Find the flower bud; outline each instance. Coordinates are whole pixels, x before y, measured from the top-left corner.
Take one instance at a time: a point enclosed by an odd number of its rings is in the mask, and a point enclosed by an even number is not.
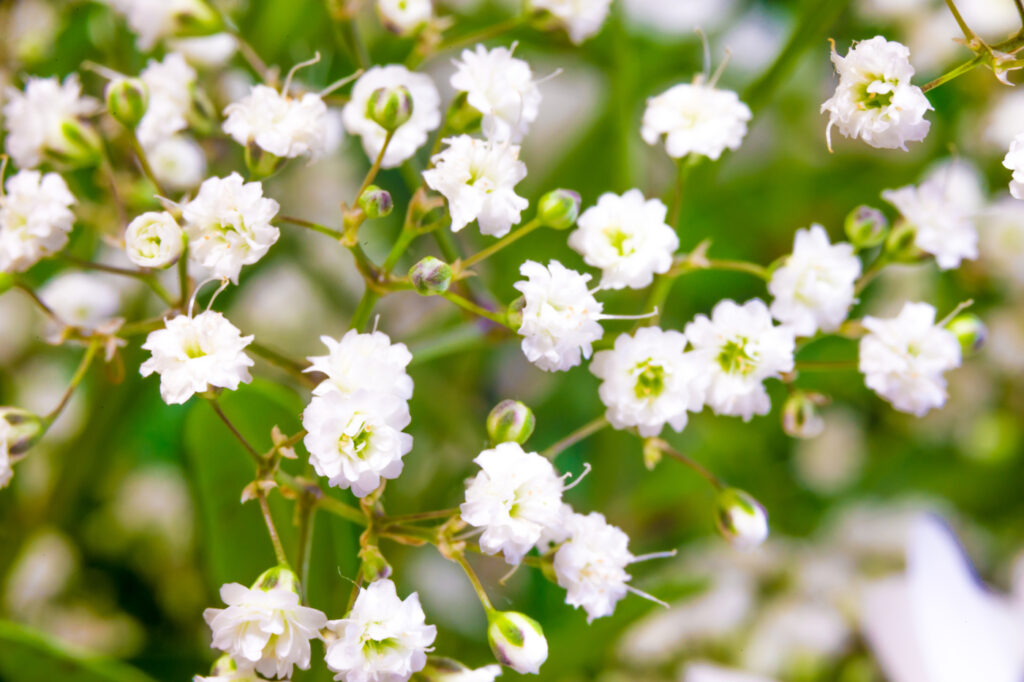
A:
[[[482,113],[468,102],[468,93],[461,92],[456,95],[449,107],[446,118],[445,127],[447,131],[453,134],[460,134],[471,133],[479,129],[482,121]]]
[[[411,94],[405,86],[379,88],[372,93],[367,102],[367,116],[387,131],[394,131],[409,120],[413,112],[413,102]]]
[[[375,185],[370,185],[362,192],[357,201],[358,206],[362,209],[367,218],[374,219],[382,218],[391,214],[394,204],[390,193]]]
[[[506,319],[509,326],[513,329],[517,330],[523,325],[523,318],[522,311],[526,305],[525,297],[520,296],[509,303],[506,313]]]
[[[505,442],[525,443],[533,432],[536,424],[535,416],[530,408],[522,402],[513,400],[503,400],[491,410],[487,418],[486,425],[489,438],[492,446]]]
[[[825,427],[825,422],[818,412],[817,406],[824,402],[825,397],[818,394],[811,394],[800,391],[796,391],[787,398],[782,411],[782,423],[784,431],[791,437],[800,438],[813,438],[821,434]]]
[[[108,82],[105,95],[108,111],[116,120],[127,128],[134,130],[139,124],[147,110],[148,104],[148,89],[144,82],[137,78],[119,78]]]
[[[390,577],[392,573],[392,568],[377,545],[371,544],[361,548],[358,555],[362,562],[361,567],[361,574],[367,582],[372,582],[379,579],[386,579]]]
[[[488,640],[498,662],[512,668],[522,674],[538,674],[540,667],[548,656],[548,645],[541,626],[538,622],[522,613],[492,611],[488,613]]]
[[[253,584],[251,589],[256,589],[264,591],[268,591],[275,588],[283,588],[291,591],[297,594],[301,594],[298,576],[288,568],[283,566],[275,566],[261,574]]]
[[[851,244],[858,250],[874,247],[882,243],[888,233],[889,225],[885,216],[880,210],[862,204],[849,213],[845,221],[845,232]]]
[[[226,654],[216,660],[211,667],[209,678],[196,677],[196,679],[205,681],[211,679],[217,680],[222,679],[236,679],[238,670],[237,665],[230,655]]]
[[[40,417],[24,409],[13,407],[0,407],[0,421],[4,421],[4,425],[0,425],[0,444],[5,445],[9,454],[14,455],[21,454],[29,450],[43,433],[43,423]]]
[[[916,234],[916,227],[904,222],[897,225],[889,234],[885,241],[885,252],[888,259],[894,262],[908,262],[916,260],[920,255],[920,250],[915,246]]]
[[[581,203],[581,197],[577,192],[566,189],[557,189],[543,195],[539,201],[537,211],[537,218],[544,226],[559,230],[567,229],[575,225],[578,217]]]
[[[173,15],[173,34],[181,36],[198,36],[207,35],[224,30],[223,22],[215,10],[204,0],[175,0],[174,4],[175,8]]]
[[[988,335],[987,327],[978,316],[970,313],[963,313],[953,318],[946,326],[948,330],[954,334],[960,343],[963,354],[967,356],[974,354],[984,345]]]
[[[453,271],[450,265],[435,257],[427,256],[415,264],[409,271],[409,276],[413,285],[418,292],[425,295],[433,295],[447,292],[453,277]]]
[[[429,657],[426,666],[412,679],[422,682],[463,682],[492,680],[500,674],[500,667],[495,664],[474,670],[453,659],[441,657]]]
[[[267,151],[258,145],[254,140],[250,140],[245,147],[244,159],[251,179],[256,180],[268,178],[281,168],[287,160]]]
[[[741,549],[751,549],[761,544],[767,538],[769,531],[767,512],[754,498],[744,491],[734,488],[728,488],[719,492],[717,498],[717,526],[721,535],[735,547]]]
[[[59,138],[54,140],[45,150],[46,158],[56,165],[68,168],[81,168],[96,165],[102,157],[102,142],[98,134],[88,123],[75,119],[67,119],[61,122]]]
[[[175,262],[180,256],[184,248],[184,235],[182,229],[171,215],[165,212],[147,212],[135,218],[129,225],[125,232],[125,251],[132,264],[147,268],[164,268]]]

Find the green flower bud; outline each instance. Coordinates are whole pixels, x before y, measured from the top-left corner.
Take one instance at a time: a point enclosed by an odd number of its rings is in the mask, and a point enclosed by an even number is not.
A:
[[[24,409],[13,407],[0,407],[0,419],[7,424],[0,428],[0,442],[5,443],[9,454],[14,455],[22,454],[31,448],[43,433],[43,422],[40,417]]]
[[[76,119],[68,119],[61,122],[60,129],[60,138],[51,145],[47,147],[44,153],[48,160],[56,165],[66,168],[81,168],[97,165],[102,157],[102,140],[90,124]]]
[[[510,303],[506,312],[506,318],[510,327],[517,330],[522,326],[523,320],[522,310],[525,308],[525,297],[519,296]]]
[[[845,232],[850,243],[858,250],[875,247],[884,241],[889,231],[888,221],[883,213],[879,210],[862,204],[849,213],[845,221]]]
[[[782,411],[782,423],[784,431],[789,435],[796,438],[813,438],[821,434],[825,426],[825,422],[818,412],[818,406],[824,402],[824,397],[819,394],[806,393],[802,391],[796,391],[787,398]]]
[[[297,594],[301,594],[299,578],[293,571],[286,567],[282,566],[275,566],[261,574],[253,584],[252,589],[258,589],[263,591],[267,591],[277,588],[283,588],[291,591]]]
[[[358,206],[362,209],[367,218],[373,219],[382,218],[390,215],[394,207],[393,200],[390,193],[375,185],[370,185],[362,192],[357,201]]]
[[[361,573],[368,583],[376,580],[389,578],[392,573],[392,568],[377,545],[370,544],[360,549],[358,555],[362,562],[361,567]]]
[[[211,678],[235,679],[238,671],[236,663],[229,654],[225,654],[216,660],[211,667],[210,674]]]
[[[531,409],[522,402],[513,400],[503,400],[491,410],[486,421],[486,426],[491,445],[495,445],[505,442],[525,443],[533,432],[536,424],[535,416]]]
[[[448,109],[445,126],[448,133],[459,134],[472,133],[480,128],[482,120],[481,112],[468,103],[468,93],[461,92],[456,95]]]
[[[985,343],[988,333],[987,327],[978,316],[971,313],[963,313],[953,318],[946,326],[948,330],[954,334],[960,343],[963,355],[968,356],[977,352]]]
[[[921,252],[915,245],[916,235],[916,228],[908,223],[902,221],[891,231],[885,241],[885,255],[892,262],[910,262],[918,259]]]
[[[751,549],[761,544],[768,537],[769,529],[767,513],[761,504],[746,492],[735,488],[729,488],[720,491],[717,496],[717,527],[721,535],[735,547],[742,549]]]
[[[254,180],[261,180],[271,176],[284,165],[287,159],[279,157],[261,148],[254,140],[250,140],[245,147],[245,163],[250,174],[250,178]]]
[[[538,674],[540,667],[548,656],[548,645],[541,626],[537,621],[519,612],[509,612],[489,611],[488,616],[489,623],[487,633],[491,648],[498,662],[512,668],[522,674]]]
[[[413,285],[418,292],[425,295],[433,295],[447,292],[453,278],[453,271],[450,265],[435,257],[427,256],[415,264],[409,271],[409,276]]]
[[[175,4],[177,8],[173,16],[174,26],[174,34],[181,36],[193,36],[208,35],[223,30],[223,23],[218,15],[205,0],[191,0],[187,3],[178,1]]]
[[[368,117],[387,131],[394,131],[409,120],[413,112],[413,101],[409,90],[404,86],[381,88],[374,91],[368,100],[366,113]]]
[[[111,81],[107,86],[105,95],[108,111],[116,120],[127,128],[134,130],[139,124],[147,110],[148,104],[148,89],[144,82],[137,78],[119,78]]]
[[[579,215],[581,203],[581,197],[577,192],[566,189],[557,189],[543,195],[539,201],[537,211],[537,218],[544,226],[560,230],[568,229],[575,224]]]

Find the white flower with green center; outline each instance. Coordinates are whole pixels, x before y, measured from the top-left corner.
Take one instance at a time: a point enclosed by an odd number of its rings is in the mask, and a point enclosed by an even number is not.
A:
[[[0,198],[0,272],[23,272],[43,258],[57,252],[65,246],[74,222],[74,215],[69,208],[76,202],[62,177],[54,173],[42,174],[38,171],[22,170],[7,179],[5,185],[6,191]]]
[[[310,367],[305,371],[323,373],[327,378],[312,390],[315,396],[335,391],[347,396],[360,391],[371,391],[392,394],[404,401],[411,399],[413,392],[413,382],[406,369],[413,357],[404,343],[392,343],[388,335],[382,332],[362,333],[351,329],[339,341],[323,335],[320,340],[328,347],[328,355],[309,357]]]
[[[310,454],[310,462],[319,475],[327,477],[330,485],[342,488],[350,488],[356,497],[363,497],[374,491],[383,480],[399,477],[403,467],[403,457],[411,450],[413,438],[401,431],[411,422],[406,401],[388,393],[361,391],[347,396],[335,390],[314,397],[303,413],[303,425],[307,433],[303,441]]]
[[[520,142],[532,123],[538,118],[541,92],[533,78],[531,68],[526,61],[513,57],[514,48],[497,47],[491,50],[479,44],[472,50],[463,50],[460,61],[454,62],[457,69],[450,82],[457,91],[466,93],[468,104],[484,115],[481,124],[484,133],[490,140]]]
[[[432,5],[431,0],[376,0],[377,12],[386,28],[397,34],[409,34],[424,25],[432,18]]]
[[[519,158],[519,147],[506,143],[499,144],[462,135],[444,140],[448,147],[433,158],[434,167],[422,173],[428,186],[446,196],[451,217],[451,230],[457,232],[476,219],[481,233],[500,238],[508,233],[513,225],[519,222],[522,211],[528,207],[528,201],[515,193],[515,186],[526,177],[527,168]]]
[[[328,108],[316,93],[306,93],[300,96],[290,96],[265,85],[255,85],[244,98],[227,106],[224,113],[227,117],[222,129],[243,147],[251,142],[266,151],[280,158],[293,158],[305,155],[315,159],[325,152],[328,146]]]
[[[944,173],[937,173],[917,186],[912,185],[882,192],[882,197],[898,209],[904,221],[914,228],[914,244],[922,250],[934,256],[939,267],[945,270],[957,268],[964,259],[972,260],[977,258],[978,235],[974,225],[968,203],[962,200],[950,188]]]
[[[173,217],[168,212],[146,212],[132,220],[125,232],[125,251],[130,261],[136,265],[147,268],[164,268],[175,262],[180,256],[184,247],[184,236],[181,228]]]
[[[680,159],[692,153],[717,160],[726,149],[737,150],[747,132],[747,122],[752,118],[752,111],[735,93],[698,80],[691,84],[680,84],[648,100],[642,122],[641,135],[649,145],[655,145],[664,138],[666,151],[672,158]]]
[[[703,355],[704,370],[710,377],[705,401],[717,415],[741,416],[745,420],[770,412],[770,400],[762,382],[769,378],[777,378],[784,372],[793,371],[795,343],[793,331],[785,326],[775,326],[766,305],[758,298],[740,305],[730,300],[719,301],[709,317],[699,314],[685,329],[685,333],[696,351]]]
[[[632,335],[622,334],[617,338],[613,349],[596,353],[589,370],[603,380],[598,392],[607,409],[606,416],[614,428],[621,429],[636,427],[643,437],[658,436],[667,422],[675,431],[681,431],[687,423],[688,413],[701,411],[710,379],[704,368],[704,356],[686,351],[687,339],[683,333],[645,326]]]
[[[596,205],[589,208],[579,217],[576,230],[569,236],[569,245],[580,254],[588,265],[602,270],[601,288],[613,289],[629,288],[640,289],[650,286],[654,275],[666,273],[672,265],[673,255],[679,244],[675,231],[666,222],[667,208],[659,199],[646,200],[640,190],[633,189],[620,196],[610,193],[602,194]]]
[[[959,366],[961,362],[961,347],[955,335],[948,330],[935,324],[935,309],[930,304],[907,302],[895,318],[882,319],[867,315],[862,322],[869,332],[860,340],[859,367],[867,386],[892,404],[894,408],[921,417],[933,408],[941,407],[947,399],[946,383],[943,373]]]
[[[360,590],[351,610],[345,618],[328,622],[327,627],[337,636],[327,644],[325,659],[328,668],[336,674],[334,679],[346,682],[396,682],[408,679],[426,665],[428,652],[436,637],[436,626],[426,624],[425,615],[415,592],[402,601],[398,596],[395,584],[389,580],[381,579]]]
[[[254,336],[244,336],[219,312],[207,311],[194,317],[182,315],[166,320],[165,328],[151,332],[142,347],[153,355],[140,366],[140,373],[145,376],[155,373],[161,376],[160,390],[163,400],[169,404],[185,403],[193,394],[203,392],[212,386],[236,390],[239,384],[251,381],[249,369],[255,362],[242,351],[253,341]]]
[[[827,130],[828,143],[831,149],[831,130],[836,125],[842,135],[852,138],[860,138],[873,147],[906,150],[906,143],[921,141],[927,136],[931,123],[923,118],[932,107],[920,88],[911,83],[915,71],[909,62],[910,50],[900,43],[878,36],[855,43],[844,58],[832,48],[832,59],[840,80],[833,96],[822,104],[821,111],[831,114]]]
[[[562,478],[558,476],[549,460],[534,452],[525,452],[519,444],[507,441],[480,453],[473,461],[482,469],[467,487],[465,501],[460,506],[461,518],[467,523],[483,530],[479,543],[482,553],[491,554],[503,553],[508,564],[516,565],[541,539],[546,529],[560,526],[564,512],[561,498],[564,487]]]
[[[76,327],[83,333],[91,333],[113,319],[121,309],[121,291],[108,275],[97,273],[65,272],[50,280],[39,292],[40,298],[54,313],[62,323]]]
[[[71,74],[62,82],[55,78],[28,78],[23,91],[8,87],[4,94],[3,116],[7,133],[5,140],[6,151],[17,166],[23,169],[34,168],[50,157],[58,161],[76,158],[85,151],[80,147],[84,141],[83,135],[96,135],[80,120],[98,111],[99,105],[94,99],[82,96],[82,89],[77,74]]]

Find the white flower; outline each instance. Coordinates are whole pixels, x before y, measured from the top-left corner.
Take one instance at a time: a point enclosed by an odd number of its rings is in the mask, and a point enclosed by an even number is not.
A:
[[[261,674],[268,677],[289,677],[295,665],[302,669],[309,669],[311,652],[310,640],[319,636],[319,630],[327,624],[326,616],[318,610],[300,605],[296,576],[287,569],[278,567],[265,572],[251,589],[237,583],[223,584],[220,594],[228,609],[206,609],[203,615],[213,634],[212,646],[229,654],[246,668],[254,667]]]
[[[546,10],[561,21],[565,26],[570,38],[575,44],[579,44],[599,32],[608,14],[612,0],[529,0],[532,7],[536,9]]]
[[[1024,199],[1024,133],[1021,133],[1013,140],[1003,161],[1003,165],[1012,171],[1012,179],[1009,186],[1011,195],[1017,199]]]
[[[684,351],[687,343],[686,337],[678,331],[665,331],[655,327],[643,327],[632,335],[622,334],[615,341],[614,349],[596,353],[589,370],[603,380],[598,393],[607,408],[606,417],[617,430],[636,426],[643,437],[657,436],[667,422],[675,431],[681,431],[687,423],[687,411],[698,412],[703,406],[705,393],[710,379],[704,369],[705,357]]]
[[[155,372],[161,376],[160,392],[165,402],[169,404],[185,403],[194,393],[206,391],[211,386],[236,390],[240,382],[248,383],[251,379],[248,368],[255,363],[242,351],[255,337],[242,335],[220,312],[207,311],[192,318],[185,315],[166,320],[164,329],[151,332],[142,347],[153,355],[139,367],[143,377]]]
[[[451,85],[457,91],[466,92],[468,103],[483,115],[482,130],[488,138],[497,141],[519,142],[538,116],[541,93],[533,79],[529,64],[523,60],[514,58],[512,49],[499,47],[489,50],[478,44],[474,50],[467,49],[462,52],[461,61],[455,61],[456,71],[451,78]]]
[[[147,212],[136,217],[128,226],[125,233],[125,251],[130,261],[136,265],[146,268],[163,268],[175,262],[180,256],[184,247],[184,236],[181,228],[172,216],[165,212]]]
[[[489,624],[487,632],[489,644],[497,660],[521,674],[539,674],[540,667],[545,662],[548,655],[548,644],[541,626],[537,621],[522,613],[509,611],[503,612],[492,611],[488,613]]]
[[[693,153],[717,160],[725,149],[737,150],[747,132],[747,123],[753,116],[748,106],[740,100],[735,92],[716,88],[706,83],[696,82],[691,84],[679,84],[659,95],[649,99],[643,116],[641,133],[644,140],[650,145],[656,145],[664,135],[666,150],[669,156],[678,159]]]
[[[700,662],[696,662],[687,664],[682,682],[774,682],[768,678],[735,670],[725,668],[712,664]]]
[[[81,95],[81,85],[76,74],[70,74],[62,83],[56,78],[28,78],[23,92],[9,86],[5,92],[6,102],[3,111],[7,133],[5,144],[6,150],[16,165],[24,169],[38,166],[49,151],[59,156],[70,151],[63,128],[65,124],[77,124],[79,118],[95,113],[98,109],[98,103],[92,99]]]
[[[343,488],[351,487],[354,496],[363,497],[374,491],[380,484],[382,478],[391,479],[398,477],[403,467],[402,457],[411,450],[413,437],[401,432],[410,422],[407,404],[395,395],[379,392],[359,391],[348,396],[336,391],[330,391],[314,397],[303,413],[303,425],[307,432],[304,442],[310,454],[310,462],[319,475],[327,477],[331,485]]]
[[[193,682],[262,682],[263,678],[259,677],[255,671],[244,666],[240,670],[237,664],[229,655],[225,654],[213,664],[210,676],[201,676],[197,675],[193,677]]]
[[[941,269],[950,269],[958,267],[963,259],[975,259],[977,255],[977,232],[963,202],[959,201],[949,191],[941,173],[925,180],[921,185],[883,191],[882,197],[897,208],[907,222],[915,228],[915,246],[933,255]]]
[[[587,515],[573,514],[564,522],[569,530],[569,539],[560,546],[555,554],[553,565],[558,584],[567,590],[566,603],[586,611],[589,623],[597,618],[612,615],[616,604],[628,593],[627,584],[631,577],[624,568],[634,561],[634,557],[628,550],[628,536],[620,529],[607,523],[603,515],[595,511]]]
[[[392,344],[388,335],[382,332],[360,333],[351,329],[339,341],[322,335],[320,340],[328,347],[328,355],[307,358],[312,365],[305,371],[323,373],[328,377],[313,390],[313,395],[322,395],[334,391],[348,396],[360,391],[372,391],[391,394],[403,400],[411,398],[413,391],[413,382],[405,370],[413,356],[403,343]]]
[[[835,331],[845,319],[855,299],[854,285],[861,272],[861,265],[851,245],[846,243],[830,244],[827,233],[821,225],[815,224],[808,229],[797,231],[792,254],[773,272],[768,288],[773,297],[770,310],[773,316],[801,336],[811,336],[819,329],[826,332]]]
[[[328,627],[338,636],[327,645],[325,660],[329,669],[337,674],[334,679],[346,682],[396,682],[409,679],[413,673],[422,670],[426,663],[426,653],[436,637],[436,625],[427,625],[417,592],[402,600],[398,596],[394,583],[385,579],[376,581],[360,591],[351,610],[346,618],[328,622]]]
[[[69,208],[76,202],[64,180],[55,173],[42,174],[32,170],[22,170],[7,179],[5,184],[6,192],[0,199],[0,272],[20,272],[26,270],[41,259],[62,249],[68,241],[68,235],[74,224],[74,215]]]
[[[500,237],[508,233],[512,225],[519,222],[522,211],[528,207],[528,201],[515,193],[515,187],[527,174],[526,166],[519,158],[519,146],[504,143],[498,144],[462,135],[444,140],[448,147],[433,158],[434,168],[424,171],[423,176],[427,185],[446,197],[451,217],[451,230],[457,232],[476,219],[483,234]]]
[[[840,133],[847,137],[860,138],[872,147],[891,149],[898,148],[906,150],[906,143],[924,140],[929,131],[930,122],[924,119],[925,113],[933,108],[920,88],[911,83],[915,71],[909,61],[909,49],[900,43],[878,36],[855,43],[845,57],[840,56],[833,47],[831,57],[840,78],[834,96],[822,104],[821,111],[831,114],[826,134],[831,148],[831,127],[838,126]]]
[[[865,376],[866,385],[892,404],[895,409],[921,416],[933,408],[942,406],[946,399],[946,383],[942,373],[960,366],[961,350],[956,336],[951,332],[935,324],[935,310],[930,304],[907,302],[895,318],[883,319],[867,316],[862,320],[869,333],[861,339],[859,350],[859,369]]]
[[[547,459],[534,452],[525,452],[519,444],[507,441],[482,452],[473,460],[482,469],[467,486],[465,502],[460,505],[461,518],[470,525],[484,529],[479,542],[482,553],[491,554],[502,552],[508,564],[518,564],[526,553],[538,543],[544,530],[560,524],[563,514],[561,499],[564,483]]]
[[[550,261],[547,267],[533,261],[527,261],[520,268],[520,273],[528,279],[516,283],[514,287],[522,293],[525,302],[522,311],[522,323],[517,332],[523,337],[521,346],[526,358],[545,371],[563,371],[579,364],[582,357],[590,358],[593,343],[601,338],[603,331],[598,321],[603,308],[586,286],[591,277],[566,268],[557,261]]]
[[[256,85],[243,100],[228,105],[224,112],[227,117],[223,125],[223,130],[240,144],[244,146],[252,142],[264,150],[282,158],[293,158],[304,155],[316,158],[327,149],[328,110],[318,94],[307,93],[299,97],[291,97],[265,85]]]
[[[146,150],[149,162],[156,178],[164,187],[174,190],[189,189],[199,184],[205,176],[206,162],[202,149],[193,139],[182,135],[177,135],[162,140]]]
[[[431,0],[377,0],[377,10],[383,24],[390,30],[396,33],[403,34],[411,33],[430,20],[432,13],[432,5]]]
[[[181,54],[189,63],[206,68],[215,68],[222,67],[236,52],[238,43],[235,36],[227,32],[208,35],[178,38],[168,41],[168,46],[173,52]]]
[[[568,245],[581,254],[587,264],[602,270],[601,287],[615,289],[626,287],[641,289],[650,285],[654,274],[664,274],[671,267],[674,253],[679,244],[675,231],[665,222],[667,207],[658,199],[645,200],[641,190],[633,189],[620,196],[610,193],[602,194],[595,206],[589,208],[578,218],[578,228],[569,236]]]
[[[148,104],[145,113],[136,130],[140,142],[146,150],[186,128],[188,124],[186,118],[192,106],[192,91],[196,78],[196,73],[187,63],[182,55],[175,53],[170,53],[160,62],[151,59],[139,76],[148,89]]]
[[[382,160],[382,168],[390,168],[398,166],[411,157],[427,140],[429,132],[437,128],[441,121],[439,93],[428,75],[411,72],[402,65],[373,66],[358,79],[352,90],[351,99],[342,112],[345,128],[351,134],[361,136],[365,152],[371,159],[375,159],[383,146],[387,133],[384,128],[369,118],[367,114],[368,103],[372,94],[378,89],[385,88],[406,87],[412,99],[412,111],[410,119],[396,129]]]
[[[242,266],[257,262],[279,238],[279,230],[270,224],[278,211],[279,203],[263,196],[262,185],[258,182],[245,183],[237,172],[225,178],[210,178],[203,182],[195,198],[183,206],[184,229],[189,241],[189,257],[195,262],[211,270],[213,275],[231,279],[236,285]]]
[[[502,672],[500,664],[492,664],[476,669],[471,669],[465,665],[452,659],[440,657],[429,657],[426,666],[421,673],[421,677],[432,682],[493,682]]]
[[[85,333],[89,333],[115,316],[121,308],[121,294],[116,285],[103,275],[72,272],[59,275],[45,285],[40,291],[40,297],[63,323],[79,328]]]
[[[793,370],[795,344],[793,331],[785,327],[773,326],[768,308],[757,298],[740,305],[730,300],[720,301],[714,308],[710,319],[704,315],[699,315],[685,327],[685,334],[695,349],[705,354],[704,364],[711,377],[706,401],[716,414],[738,416],[748,421],[753,415],[767,414],[770,409],[770,399],[763,385],[765,379]]]
[[[144,51],[150,50],[161,38],[172,36],[185,26],[194,28],[197,24],[210,23],[217,18],[203,0],[107,0],[111,6],[125,17],[129,26],[137,35],[138,47]]]
[[[1004,197],[983,212],[984,229],[980,232],[981,240],[980,245],[982,255],[997,275],[1013,282],[1019,287],[1024,287],[1024,204],[1009,197]]]

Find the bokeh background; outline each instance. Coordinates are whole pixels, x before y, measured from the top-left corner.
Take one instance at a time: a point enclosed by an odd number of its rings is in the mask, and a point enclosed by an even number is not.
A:
[[[940,273],[932,262],[890,268],[868,289],[853,314],[891,314],[906,300],[929,300],[944,314],[968,297],[991,329],[987,346],[951,375],[949,404],[922,420],[897,413],[867,390],[855,370],[803,373],[796,385],[831,395],[821,436],[799,441],[783,433],[778,414],[786,390],[774,382],[774,415],[749,422],[703,414],[667,440],[766,505],[774,536],[758,553],[736,553],[713,533],[713,495],[699,476],[669,460],[648,472],[636,437],[607,430],[569,449],[556,463],[562,471],[594,470],[566,499],[579,511],[599,510],[629,534],[634,554],[679,548],[678,559],[633,566],[637,585],[673,603],[669,611],[629,596],[612,616],[587,627],[584,614],[563,604],[564,592],[525,566],[502,587],[503,561],[473,559],[498,605],[524,611],[543,623],[551,647],[540,680],[674,680],[691,658],[716,660],[792,682],[882,680],[857,630],[857,593],[861,581],[901,567],[904,525],[917,509],[938,509],[955,522],[985,579],[1010,591],[1024,536],[1022,429],[1024,354],[1024,212],[1005,205],[1007,174],[999,163],[1013,135],[1024,129],[1024,95],[979,70],[931,93],[933,132],[910,152],[881,152],[840,138],[829,154],[819,108],[834,86],[827,37],[844,52],[853,40],[881,34],[908,43],[922,83],[969,56],[942,2],[870,0],[617,0],[602,33],[577,48],[562,34],[521,28],[488,44],[517,44],[538,75],[563,71],[544,83],[540,118],[522,148],[530,172],[519,192],[533,201],[552,187],[572,187],[591,205],[601,193],[638,188],[667,200],[675,168],[661,150],[644,145],[638,127],[646,98],[702,71],[701,28],[708,37],[714,68],[732,51],[720,83],[739,92],[756,113],[742,149],[696,168],[686,184],[680,231],[683,250],[711,237],[711,254],[766,264],[790,251],[794,230],[818,221],[839,240],[845,215],[860,203],[883,207],[879,192],[919,181],[940,164],[975,206],[983,256],[954,272]],[[135,339],[112,365],[93,371],[54,430],[19,466],[12,485],[0,494],[0,680],[181,680],[206,671],[214,656],[201,615],[224,582],[249,583],[274,560],[256,505],[238,503],[252,464],[204,402],[166,407],[153,380],[137,376],[143,354]],[[400,292],[380,304],[380,327],[414,350],[413,449],[401,478],[389,485],[384,505],[395,513],[455,507],[485,439],[484,417],[499,399],[516,397],[534,407],[539,425],[529,444],[540,450],[602,413],[595,379],[584,366],[553,376],[527,364],[516,342],[443,302]],[[319,334],[342,335],[363,286],[346,251],[318,234],[284,226],[280,243],[217,303],[240,329],[295,358],[320,352]],[[147,63],[121,19],[102,3],[16,0],[0,5],[0,81],[19,86],[25,74],[65,75],[92,61],[133,74]],[[318,88],[354,70],[320,0],[222,2],[266,62],[286,67],[320,50],[324,60],[301,73],[303,83]],[[432,549],[384,545],[401,593],[419,590],[429,620],[438,625],[437,651],[477,666],[490,661],[482,612],[458,567]],[[0,295],[0,403],[46,412],[58,400],[82,351],[47,346],[45,321],[18,291]],[[339,202],[353,195],[368,165],[357,140],[343,138],[336,153],[312,165],[293,164],[265,185],[287,214],[336,225]],[[293,433],[306,398],[288,377],[258,361],[256,382],[224,397],[225,409],[257,447],[268,447],[271,425]],[[356,570],[357,527],[322,512],[316,519],[309,598],[332,618],[341,618]],[[676,329],[720,299],[766,296],[763,283],[742,273],[697,272],[677,280],[662,321]],[[482,276],[507,304],[522,260],[558,258],[571,267],[584,267],[561,233],[542,230],[489,260]],[[110,254],[104,240],[121,226],[97,179],[85,171],[68,177],[81,202],[72,250],[84,257]],[[426,162],[423,149],[414,165],[379,176],[400,207],[390,222],[375,223],[360,234],[373,257],[386,253],[410,194],[405,180]],[[975,31],[998,40],[1019,27],[1012,0],[958,2]],[[242,92],[253,76],[239,59],[228,69],[201,72],[199,87],[215,112]],[[515,14],[516,2],[437,2],[459,18],[452,35],[472,32]],[[358,24],[376,64],[403,60],[412,43],[384,32],[369,6]],[[241,149],[212,130],[194,132],[215,175],[242,167]],[[117,293],[123,315],[136,320],[157,310],[134,284],[91,274]],[[818,341],[800,359],[852,361],[855,341]],[[639,313],[642,293],[602,293],[607,312]],[[450,52],[423,64],[449,99]],[[273,495],[274,510],[287,547],[295,542],[289,503]],[[66,678],[69,650],[105,656]],[[473,228],[456,238],[465,254],[487,243]],[[438,250],[432,239],[420,239],[403,264]],[[59,274],[51,261],[29,272],[40,285]],[[295,681],[328,680],[326,668],[315,665]],[[83,71],[87,91],[101,93],[102,78]],[[145,186],[127,198],[141,211]],[[608,322],[610,335],[629,324]]]

